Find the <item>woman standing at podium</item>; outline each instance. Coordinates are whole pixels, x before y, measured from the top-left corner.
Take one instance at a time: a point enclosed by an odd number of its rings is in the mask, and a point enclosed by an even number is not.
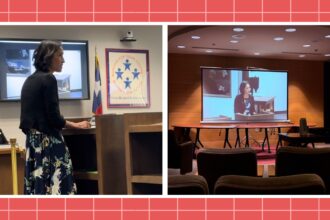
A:
[[[242,81],[239,88],[240,94],[236,96],[234,103],[234,113],[237,114],[249,115],[248,116],[255,114],[255,105],[254,98],[251,94],[251,88],[250,84],[246,81]]]
[[[65,120],[60,113],[57,82],[53,72],[61,72],[64,61],[63,54],[63,49],[61,43],[57,41],[43,40],[34,52],[33,56],[34,64],[36,71],[26,79],[21,92],[21,107],[20,128],[26,135],[26,162],[25,167],[24,190],[25,194],[76,194],[76,186],[74,182],[72,171],[73,171],[70,155],[61,133],[62,128],[87,128],[91,125],[86,121],[76,123]]]

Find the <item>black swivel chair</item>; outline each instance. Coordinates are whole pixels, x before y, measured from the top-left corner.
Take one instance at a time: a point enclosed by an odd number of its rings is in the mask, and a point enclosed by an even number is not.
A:
[[[292,147],[281,147],[277,152],[276,158],[275,173],[276,176],[284,176],[289,175],[309,173],[313,173],[319,175],[323,180],[327,190],[328,195],[330,192],[330,148],[315,148],[317,149],[312,148]]]
[[[180,174],[184,174],[192,171],[192,167],[193,155],[194,144],[190,141],[182,143],[178,143],[177,139],[173,130],[169,130],[168,133],[168,168],[179,168],[180,170]]]
[[[253,149],[249,148],[237,148],[233,149],[204,149],[199,152],[197,158],[198,174],[202,176],[207,180],[210,191],[214,190],[214,185],[218,178],[224,175],[236,175],[257,176],[257,162],[256,153]]]

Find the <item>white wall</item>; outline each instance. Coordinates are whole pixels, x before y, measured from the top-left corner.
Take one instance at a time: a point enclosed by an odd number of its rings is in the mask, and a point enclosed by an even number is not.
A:
[[[66,117],[92,117],[92,101],[94,86],[94,71],[95,65],[94,61],[95,55],[95,46],[99,57],[102,86],[102,94],[103,114],[112,113],[147,112],[162,112],[162,31],[161,26],[126,26],[124,25],[116,26],[55,26],[0,26],[0,38],[23,38],[46,39],[84,40],[89,40],[89,60],[90,100],[76,101],[63,101],[60,103],[61,113]],[[151,104],[150,108],[136,108],[108,109],[106,99],[106,71],[105,48],[134,49],[144,49],[149,50],[150,74],[150,84]],[[0,102],[0,126],[7,138],[16,137],[20,146],[25,146],[25,135],[19,130],[20,102],[10,103]],[[120,38],[125,35],[128,30],[132,30],[137,41],[135,42],[120,42]]]

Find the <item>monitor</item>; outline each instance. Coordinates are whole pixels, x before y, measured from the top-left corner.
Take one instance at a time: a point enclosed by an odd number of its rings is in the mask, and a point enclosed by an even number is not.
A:
[[[201,67],[202,87],[202,111],[201,122],[208,123],[222,123],[245,122],[288,122],[288,72],[284,71],[257,69],[235,69],[211,67]]]
[[[42,40],[18,39],[0,39],[0,101],[19,101],[20,99],[21,89],[27,77],[35,72],[35,68],[32,60],[34,51]],[[88,65],[89,61],[88,56],[88,41],[72,41],[60,40],[63,46],[65,63],[63,65],[62,72],[55,72],[54,75],[56,77],[58,86],[59,99],[64,100],[74,100],[89,99],[89,70]]]

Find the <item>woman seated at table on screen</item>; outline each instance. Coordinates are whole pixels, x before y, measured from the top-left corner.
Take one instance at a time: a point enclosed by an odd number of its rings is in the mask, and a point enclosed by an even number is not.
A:
[[[235,114],[252,115],[256,114],[255,113],[255,107],[254,109],[255,103],[254,98],[251,94],[251,89],[250,84],[246,81],[242,81],[239,88],[240,94],[237,95],[235,99],[234,106],[234,110]]]

